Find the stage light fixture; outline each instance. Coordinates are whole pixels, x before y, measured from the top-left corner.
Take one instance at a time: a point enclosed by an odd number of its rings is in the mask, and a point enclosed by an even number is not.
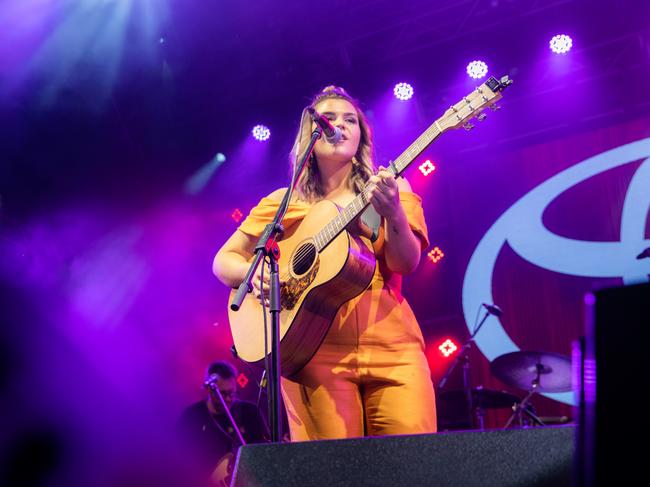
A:
[[[414,93],[413,87],[408,83],[402,82],[396,84],[394,88],[394,95],[398,100],[405,101],[411,99]]]
[[[270,137],[271,133],[269,128],[264,125],[259,124],[252,128],[252,133],[253,137],[257,140],[261,142],[267,141]]]
[[[444,254],[440,248],[436,246],[430,251],[427,255],[429,259],[433,264],[437,264],[444,256]]]
[[[241,220],[243,216],[243,213],[237,208],[236,208],[231,215],[231,218],[237,223],[239,223]]]
[[[199,194],[207,185],[213,177],[218,168],[226,161],[226,157],[223,153],[219,152],[207,163],[201,167],[184,182],[184,190],[186,194],[195,195]]]
[[[421,172],[424,176],[427,176],[436,170],[436,166],[433,164],[431,160],[427,160],[424,162],[418,167]]]
[[[239,374],[236,380],[239,385],[242,389],[248,384],[249,380],[246,375],[243,372]]]
[[[557,54],[565,54],[572,48],[573,42],[570,36],[564,34],[560,34],[554,36],[549,42],[549,46],[551,51]]]
[[[478,60],[474,60],[467,65],[467,72],[470,77],[474,79],[478,79],[482,78],[486,76],[488,71],[488,67],[486,63],[482,61]]]
[[[454,353],[458,348],[454,341],[449,338],[448,337],[438,348],[442,354],[446,357],[448,357]]]

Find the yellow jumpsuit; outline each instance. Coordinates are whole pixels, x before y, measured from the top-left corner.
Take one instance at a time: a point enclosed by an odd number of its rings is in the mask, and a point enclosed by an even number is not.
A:
[[[281,385],[285,407],[287,411],[292,441],[299,441],[402,434],[432,433],[436,431],[436,416],[434,392],[429,369],[424,353],[424,341],[418,324],[410,307],[401,294],[401,276],[388,270],[383,253],[383,224],[373,247],[378,263],[371,284],[364,292],[341,307],[322,345],[308,364],[291,378],[282,378]],[[411,228],[421,241],[422,249],[428,246],[427,230],[419,195],[408,192],[400,192],[400,199]],[[264,197],[238,229],[252,237],[258,237],[274,215],[279,202]],[[310,205],[297,202],[290,204],[284,220],[285,234],[291,234],[309,211]]]

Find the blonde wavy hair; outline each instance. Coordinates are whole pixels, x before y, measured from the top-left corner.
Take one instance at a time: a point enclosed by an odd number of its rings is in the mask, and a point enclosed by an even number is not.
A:
[[[367,119],[360,107],[359,102],[351,97],[342,87],[328,86],[315,96],[309,106],[314,107],[323,100],[330,99],[342,99],[352,103],[357,113],[360,130],[360,137],[359,146],[355,155],[352,160],[352,171],[348,180],[348,187],[357,194],[362,191],[370,177],[375,173],[374,158],[374,150],[372,132]],[[296,190],[299,198],[310,203],[322,199],[324,195],[324,190],[315,154],[313,152],[296,185]],[[305,153],[312,133],[312,121],[306,109],[303,112],[299,129],[290,156],[290,164],[293,169]]]

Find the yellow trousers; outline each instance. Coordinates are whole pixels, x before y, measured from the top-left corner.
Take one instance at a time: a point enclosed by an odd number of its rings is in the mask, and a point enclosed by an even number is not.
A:
[[[314,357],[300,372],[290,379],[282,378],[282,393],[288,417],[292,441],[300,441],[403,434],[431,433],[436,431],[436,416],[434,392],[421,340],[397,341],[375,341],[371,339],[343,340],[335,322],[330,333]]]
[[[288,417],[292,441],[300,441],[403,434],[431,433],[436,431],[436,409],[434,391],[424,351],[424,342],[421,331],[411,308],[401,294],[401,276],[389,270],[383,256],[383,231],[373,247],[378,263],[370,285],[363,293],[344,304],[338,312],[324,341],[315,355],[303,369],[290,378],[283,378],[281,382],[283,397]],[[422,221],[421,207],[416,205]]]

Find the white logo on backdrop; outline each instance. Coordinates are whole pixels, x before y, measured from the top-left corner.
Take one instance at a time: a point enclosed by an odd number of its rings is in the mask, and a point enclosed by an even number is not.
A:
[[[463,284],[463,310],[467,326],[471,332],[477,311],[482,303],[493,303],[492,283],[495,264],[500,251],[506,242],[523,259],[541,268],[568,275],[597,278],[620,277],[625,284],[647,281],[650,273],[650,259],[637,260],[636,255],[650,245],[650,240],[644,239],[646,221],[650,206],[650,137],[602,153],[579,163],[554,176],[531,191],[500,216],[480,241],[469,262]],[[646,158],[636,170],[626,193],[621,217],[620,242],[598,242],[569,239],[550,232],[543,224],[542,218],[545,210],[557,197],[576,185],[599,173]],[[474,339],[477,345],[489,361],[503,354],[519,350],[518,346],[511,340],[497,317],[490,316]],[[574,404],[573,392],[561,393],[548,393],[543,395],[567,404]]]

